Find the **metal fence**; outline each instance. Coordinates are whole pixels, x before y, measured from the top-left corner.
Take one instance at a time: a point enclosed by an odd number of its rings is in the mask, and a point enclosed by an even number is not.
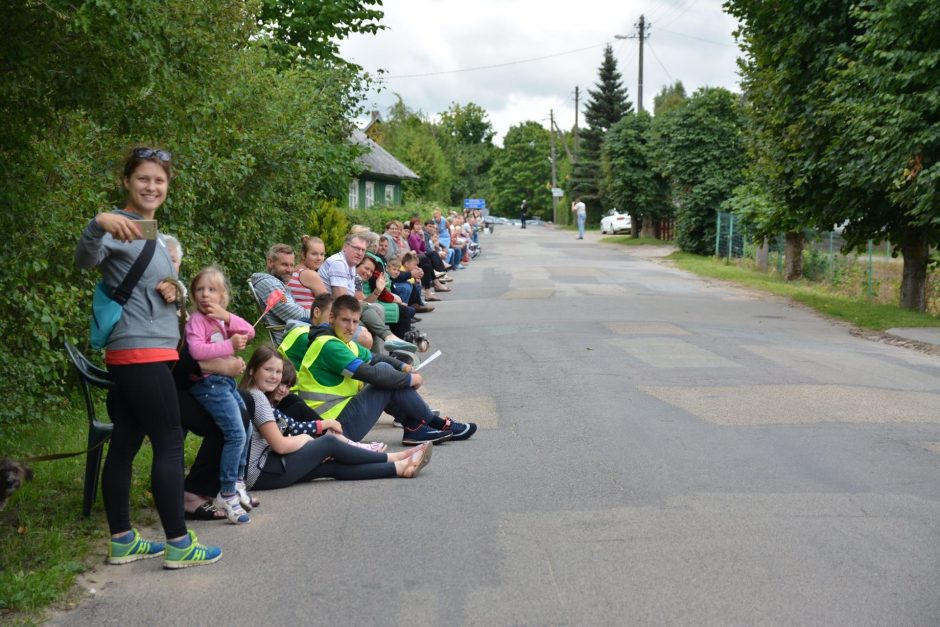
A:
[[[840,231],[824,231],[804,230],[803,279],[829,284],[840,293],[877,302],[897,304],[904,260],[891,256],[895,251],[890,242],[875,243],[870,240],[862,251],[841,252],[845,243]],[[715,256],[742,265],[783,275],[785,252],[785,236],[781,234],[767,239],[765,251],[762,246],[753,242],[753,238],[737,216],[727,213],[718,213],[716,221]],[[928,299],[940,304],[940,277],[928,282]],[[931,305],[932,310],[940,305]]]

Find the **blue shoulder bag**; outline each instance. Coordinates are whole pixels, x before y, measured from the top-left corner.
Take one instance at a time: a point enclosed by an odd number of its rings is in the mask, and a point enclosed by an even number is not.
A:
[[[132,292],[152,258],[156,247],[156,240],[148,240],[123,281],[116,289],[111,290],[104,281],[99,281],[94,291],[90,324],[91,346],[95,349],[100,349],[105,347],[112,332],[122,315],[124,306],[129,299]]]

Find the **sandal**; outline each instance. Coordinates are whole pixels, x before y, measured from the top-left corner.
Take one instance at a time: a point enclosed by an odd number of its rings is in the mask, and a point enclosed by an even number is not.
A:
[[[428,442],[419,446],[417,451],[409,458],[411,463],[405,469],[402,476],[405,478],[415,478],[419,473],[429,462],[432,454],[433,446],[432,442]]]
[[[225,514],[214,507],[210,501],[204,501],[192,512],[184,512],[185,519],[190,520],[205,520],[209,521],[216,520],[225,520]]]

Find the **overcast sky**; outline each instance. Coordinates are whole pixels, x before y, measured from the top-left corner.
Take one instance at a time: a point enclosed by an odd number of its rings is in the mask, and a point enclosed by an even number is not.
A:
[[[649,25],[644,52],[643,107],[651,111],[653,98],[663,86],[680,79],[689,94],[701,86],[719,86],[738,91],[736,58],[739,54],[732,33],[737,23],[721,10],[721,0],[577,0],[565,3],[548,3],[540,0],[385,0],[383,24],[388,28],[376,35],[356,35],[341,43],[341,55],[372,73],[380,69],[386,72],[381,91],[369,93],[366,106],[385,114],[398,93],[409,108],[419,110],[433,118],[453,103],[476,103],[488,112],[499,142],[509,127],[532,119],[548,127],[549,110],[554,109],[557,124],[566,130],[574,125],[574,88],[581,87],[581,125],[587,89],[594,89],[605,43],[611,43],[631,102],[637,107],[638,39],[616,40],[615,35],[635,35],[641,13]]]

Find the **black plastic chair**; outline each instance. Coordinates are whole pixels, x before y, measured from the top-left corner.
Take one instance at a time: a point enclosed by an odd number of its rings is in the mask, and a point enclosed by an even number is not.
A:
[[[82,514],[86,517],[90,515],[97,493],[101,464],[103,458],[104,444],[110,437],[113,430],[113,424],[98,421],[91,386],[107,390],[112,389],[115,385],[105,370],[93,364],[73,345],[66,340],[65,348],[69,358],[78,373],[80,383],[85,400],[87,416],[89,420],[88,449],[86,457],[83,504]]]

